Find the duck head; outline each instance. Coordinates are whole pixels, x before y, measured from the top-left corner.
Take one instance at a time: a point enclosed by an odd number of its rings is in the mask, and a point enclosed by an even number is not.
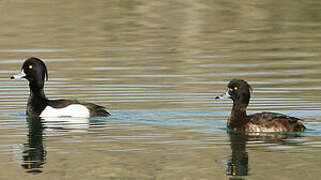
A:
[[[238,79],[234,79],[230,81],[227,86],[227,91],[224,93],[216,97],[215,99],[232,99],[234,105],[246,105],[246,107],[249,103],[251,93],[249,92],[253,90],[252,89],[250,85],[244,80]]]
[[[29,85],[31,89],[41,89],[44,87],[44,83],[45,79],[48,80],[48,74],[47,69],[45,63],[41,60],[37,58],[33,57],[26,59],[21,69],[21,72],[17,74],[12,76],[11,79],[20,79],[24,78],[28,80],[29,81]]]

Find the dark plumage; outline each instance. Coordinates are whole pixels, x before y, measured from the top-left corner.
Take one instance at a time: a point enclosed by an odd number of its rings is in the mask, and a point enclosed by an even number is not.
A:
[[[228,120],[227,127],[230,129],[242,131],[253,132],[289,132],[302,131],[306,129],[303,124],[303,120],[293,117],[278,113],[268,112],[257,113],[250,115],[246,115],[246,109],[249,103],[250,99],[250,92],[252,89],[250,85],[246,81],[237,79],[234,79],[229,82],[228,86],[228,90],[223,94],[215,98],[218,99],[222,99],[229,98],[233,100],[233,105],[231,115]]]
[[[89,112],[89,116],[107,116],[111,115],[105,110],[105,107],[101,106],[91,103],[84,102],[80,102],[76,100],[67,100],[63,99],[57,100],[50,100],[46,98],[44,91],[44,83],[45,79],[48,80],[48,74],[46,66],[44,62],[37,58],[31,57],[24,62],[20,73],[11,77],[11,79],[17,79],[24,78],[29,81],[30,92],[30,96],[28,100],[27,109],[27,114],[33,116],[41,116],[45,109],[50,109],[54,108],[54,110],[61,110],[65,108],[72,107],[69,105],[77,105],[78,108],[80,104],[88,110],[85,114]],[[63,112],[64,116],[70,116],[64,112]],[[72,112],[75,114],[83,112]],[[52,109],[51,112],[52,114]]]

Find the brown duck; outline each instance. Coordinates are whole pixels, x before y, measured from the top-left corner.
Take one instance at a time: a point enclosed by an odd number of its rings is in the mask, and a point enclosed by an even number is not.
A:
[[[303,125],[303,120],[293,117],[278,113],[268,112],[256,113],[251,115],[247,115],[246,110],[250,100],[250,94],[251,87],[246,81],[238,79],[234,79],[229,82],[227,91],[225,93],[218,96],[214,99],[225,99],[229,98],[233,100],[233,105],[231,113],[227,123],[227,128],[234,130],[250,132],[290,132],[303,131],[307,128]]]

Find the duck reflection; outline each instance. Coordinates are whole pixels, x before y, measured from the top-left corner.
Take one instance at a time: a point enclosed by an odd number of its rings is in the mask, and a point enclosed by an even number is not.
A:
[[[276,134],[270,133],[272,134],[264,133],[247,133],[236,131],[227,131],[230,139],[230,143],[232,153],[227,163],[226,173],[229,177],[230,180],[242,180],[244,176],[248,176],[249,168],[249,156],[247,151],[246,144],[249,141],[263,141],[269,144],[271,143],[281,145],[294,145],[301,142],[299,141],[288,141],[289,139],[293,139],[302,137],[300,133],[286,134],[274,133]]]
[[[57,130],[62,129],[67,130],[70,132],[76,132],[74,131],[81,132],[87,132],[88,128],[89,128],[90,122],[88,118],[69,117],[45,117],[40,119],[44,122],[45,128],[53,130]],[[54,133],[53,131],[52,133]]]
[[[40,118],[38,117],[28,117],[27,120],[29,129],[28,138],[28,142],[24,144],[24,148],[22,158],[23,161],[21,165],[23,168],[28,169],[27,173],[39,173],[43,172],[39,169],[45,164],[46,156],[46,151],[43,144],[43,131],[44,129],[43,124]]]
[[[235,178],[235,176],[247,176],[248,174],[249,167],[248,166],[248,154],[246,151],[246,145],[247,137],[245,134],[233,132],[234,133],[229,133],[230,143],[231,141],[231,147],[232,153],[230,158],[228,161],[227,166],[227,170],[226,174],[229,176],[233,176],[234,177],[229,178],[234,180],[237,179],[244,179],[242,178]]]
[[[88,118],[73,118],[69,117],[49,118],[31,117],[27,117],[26,119],[28,123],[29,130],[27,143],[24,144],[22,157],[22,161],[21,166],[26,169],[28,169],[27,173],[42,173],[41,169],[46,162],[46,155],[47,153],[43,143],[45,139],[44,136],[44,130],[50,130],[50,136],[61,136],[62,134],[78,132],[76,133],[87,133],[90,124]]]

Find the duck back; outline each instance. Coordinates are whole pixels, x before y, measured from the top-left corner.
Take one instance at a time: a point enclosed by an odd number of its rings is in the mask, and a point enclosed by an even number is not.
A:
[[[303,125],[303,120],[299,119],[300,118],[293,117],[278,113],[267,112],[263,112],[261,113],[257,113],[247,116],[247,120],[248,122],[245,129],[248,131],[259,132],[284,132],[299,131],[303,131],[307,128]]]

